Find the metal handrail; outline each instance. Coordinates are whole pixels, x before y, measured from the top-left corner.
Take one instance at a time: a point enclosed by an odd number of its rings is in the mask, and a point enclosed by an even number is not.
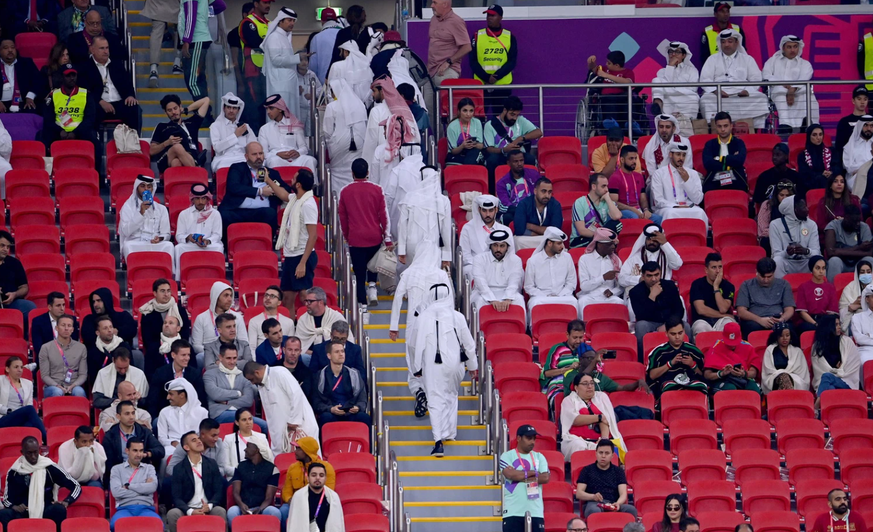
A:
[[[370,395],[371,400],[370,409],[372,416],[373,422],[371,430],[372,451],[374,455],[378,456],[378,453],[381,451],[379,447],[381,444],[379,429],[381,426],[384,416],[383,396],[381,391],[378,391]],[[375,379],[375,374],[371,376]]]
[[[473,315],[471,301],[471,293],[472,285],[470,280],[465,279],[462,288],[463,286],[461,301],[461,311],[468,320],[468,324],[472,325],[473,319]],[[475,333],[475,330],[471,329],[471,333]]]
[[[398,532],[402,532],[405,521],[403,513],[404,507],[404,490],[402,484],[399,479],[399,470],[397,473],[396,490],[394,499],[395,509],[393,522],[395,526],[394,530]],[[397,462],[395,461],[392,466],[393,468],[397,468]]]
[[[498,457],[503,453],[499,451],[501,443],[501,421],[500,394],[498,390],[492,390],[492,406],[490,410],[491,423],[488,429],[492,443],[491,449],[494,454],[492,484],[497,485],[500,483],[499,476],[499,461]]]
[[[320,143],[320,149],[317,154],[318,174],[319,184],[320,184],[323,197],[333,198],[333,196],[329,181],[326,162],[326,145],[324,139]],[[331,216],[334,212],[326,213],[323,210],[322,215],[322,224],[327,224],[334,219]],[[336,206],[331,201],[331,211],[335,211]]]
[[[387,490],[389,482],[389,470],[390,428],[388,423],[383,420],[381,427],[380,445],[378,459],[379,478],[380,483],[383,487],[383,494],[386,500],[390,498],[390,491]]]
[[[366,374],[369,376],[371,374],[371,370],[373,366],[370,356],[370,339],[369,334],[365,334],[361,340],[359,340],[362,347],[362,352],[364,360]],[[375,390],[374,389],[371,384],[371,390]]]
[[[320,133],[316,127],[317,114],[316,97],[316,80],[311,78],[309,86],[310,101],[309,101],[311,136],[311,150],[317,153],[320,139]]]
[[[493,397],[494,388],[493,379],[493,367],[490,361],[487,361],[483,369],[480,373],[484,373],[484,380],[483,387],[480,394],[480,424],[487,424],[493,408],[494,408]],[[486,454],[490,454],[494,452],[495,444],[494,446],[493,434],[490,430],[486,430]]]
[[[411,518],[409,514],[405,512],[404,515],[404,528],[403,532],[411,532]]]

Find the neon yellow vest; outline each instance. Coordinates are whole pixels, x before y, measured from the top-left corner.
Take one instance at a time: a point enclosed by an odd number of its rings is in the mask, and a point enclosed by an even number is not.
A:
[[[863,39],[864,53],[864,79],[873,80],[873,34],[866,32]],[[873,84],[866,85],[868,90],[873,90]]]
[[[252,21],[256,27],[259,35],[263,39],[266,37],[268,29],[268,24],[262,21],[252,14],[248,16],[248,20]],[[250,56],[253,64],[259,68],[262,68],[264,63],[264,54],[261,48],[251,48]]]
[[[716,30],[713,25],[709,25],[704,29],[709,47],[710,55],[714,55],[718,53],[718,36],[720,32],[725,30]],[[740,33],[740,26],[736,24],[731,24],[731,28],[736,31]]]
[[[508,60],[508,52],[511,42],[511,33],[507,30],[503,29],[500,35],[496,37],[488,34],[486,27],[478,31],[476,36],[477,58],[478,62],[487,73],[492,74],[501,68]],[[506,85],[512,82],[512,72],[497,81],[495,85]]]
[[[69,97],[63,93],[59,88],[52,92],[52,99],[56,121],[56,124],[65,131],[69,132],[75,130],[82,121],[84,117],[88,94],[86,89],[80,87],[76,93]],[[60,118],[64,111],[68,113],[71,119],[69,123],[65,125],[61,123]]]

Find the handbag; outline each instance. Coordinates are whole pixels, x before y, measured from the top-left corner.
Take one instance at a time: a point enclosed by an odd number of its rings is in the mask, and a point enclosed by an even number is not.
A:
[[[394,277],[396,275],[397,261],[396,255],[393,251],[389,251],[384,243],[383,243],[381,247],[369,262],[368,261],[367,267],[370,272]]]
[[[125,124],[120,124],[113,130],[113,138],[115,142],[117,153],[140,153],[141,149],[139,137],[135,129],[132,128]]]

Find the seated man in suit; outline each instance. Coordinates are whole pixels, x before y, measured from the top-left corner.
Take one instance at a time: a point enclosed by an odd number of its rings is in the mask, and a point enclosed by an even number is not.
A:
[[[136,98],[130,74],[119,55],[114,62],[110,58],[110,46],[107,38],[100,35],[93,37],[89,50],[92,57],[77,65],[77,70],[81,72],[82,84],[88,91],[94,101],[99,105],[95,106],[97,123],[101,123],[107,119],[118,120],[139,132],[141,125],[141,111]]]
[[[356,369],[359,373],[366,386],[368,376],[364,365],[361,347],[349,340],[349,326],[348,322],[342,321],[338,321],[331,324],[330,335],[330,342],[323,342],[312,346],[312,353],[309,362],[309,368],[313,374],[317,373],[323,368],[330,365],[327,349],[331,343],[338,343],[345,346],[345,350],[344,365]]]
[[[124,57],[126,51],[121,42],[117,34],[109,32],[104,29],[102,19],[100,15],[96,10],[91,10],[85,16],[85,27],[84,31],[72,34],[67,41],[67,48],[70,60],[74,64],[81,63],[89,60],[91,53],[90,48],[95,37],[101,36],[107,39],[111,56],[118,58]]]
[[[88,12],[93,10],[99,13],[103,22],[104,28],[111,33],[115,33],[116,29],[114,20],[108,8],[98,5],[91,5],[91,0],[72,0],[72,6],[68,7],[59,13],[57,17],[58,23],[58,36],[60,41],[67,42],[71,35],[85,30],[85,18]]]
[[[187,464],[182,467],[176,467],[172,476],[172,495],[174,508],[168,511],[167,518],[170,531],[175,532],[178,520],[185,515],[215,515],[226,521],[226,510],[220,505],[226,499],[226,491],[224,487],[224,480],[217,462],[203,455],[205,448],[204,444],[196,432],[190,431],[182,435],[179,444],[187,453]],[[195,473],[198,478],[195,482]]]
[[[241,370],[247,361],[254,360],[248,342],[243,338],[241,338],[237,330],[237,320],[235,314],[225,313],[216,316],[215,323],[219,336],[216,341],[208,343],[204,345],[204,361],[203,368],[207,371],[217,366],[221,345],[228,345],[236,348],[238,353],[238,366]]]
[[[8,2],[10,8],[6,14],[9,18],[4,20],[4,26],[11,25],[12,31],[10,35],[27,32],[45,32],[58,34],[57,17],[61,10],[60,4],[55,0],[38,0],[34,2]],[[36,6],[36,13],[31,12],[32,6]]]
[[[2,60],[3,77],[2,94],[0,94],[0,113],[17,112],[37,112],[37,102],[41,102],[43,90],[41,77],[32,59],[24,57],[19,57],[14,41],[10,39],[0,40],[0,60]]]
[[[59,292],[50,292],[47,297],[48,312],[33,318],[30,334],[34,353],[39,353],[43,344],[53,340],[57,337],[57,321],[61,316],[65,314],[65,296]],[[79,341],[79,336],[78,323],[74,321],[74,331],[72,335],[72,339]]]
[[[238,351],[233,345],[227,344],[221,346],[217,365],[206,371],[203,377],[204,385],[208,400],[208,408],[210,417],[220,423],[234,423],[236,410],[240,408],[251,408],[255,399],[255,390],[253,385],[242,376],[242,371],[237,367]],[[254,417],[254,423],[260,427],[263,433],[267,433],[267,423],[262,419]]]

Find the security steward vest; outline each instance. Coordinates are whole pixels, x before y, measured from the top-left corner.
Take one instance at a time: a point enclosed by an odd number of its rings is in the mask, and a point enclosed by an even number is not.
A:
[[[83,120],[88,96],[88,92],[85,88],[78,87],[72,95],[66,95],[59,89],[52,91],[52,102],[56,124],[62,129],[67,132],[75,130]]]
[[[264,63],[264,53],[260,47],[256,48],[245,46],[244,49],[244,55],[250,56],[252,63],[259,68],[262,68]],[[252,13],[245,19],[253,23],[257,30],[259,36],[263,39],[266,37],[268,29],[268,21],[262,20]],[[242,32],[240,29],[240,35],[242,38]]]
[[[870,32],[865,33],[863,38],[864,66],[864,79],[873,80],[873,34]],[[873,84],[866,85],[868,90],[873,90]]]
[[[511,42],[511,33],[504,28],[499,36],[495,36],[489,33],[488,28],[483,28],[478,31],[476,37],[476,52],[477,60],[485,72],[492,74],[501,68],[508,60],[508,52]],[[512,82],[512,72],[497,81],[495,85],[506,85]],[[479,80],[484,82],[487,80]]]
[[[718,53],[718,36],[720,32],[725,30],[718,30],[712,25],[708,25],[704,30],[709,48],[710,55],[714,55]],[[740,26],[736,24],[731,24],[731,29],[740,32]]]

